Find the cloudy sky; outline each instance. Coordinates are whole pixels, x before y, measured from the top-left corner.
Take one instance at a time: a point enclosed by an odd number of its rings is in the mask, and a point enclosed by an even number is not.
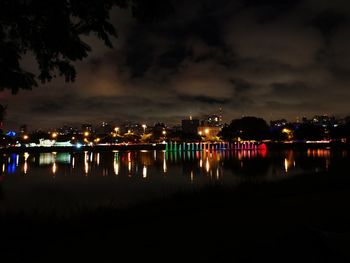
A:
[[[215,113],[222,107],[225,122],[244,115],[260,116],[268,120],[284,117],[291,121],[303,116],[311,117],[315,114],[333,114],[339,116],[350,114],[350,19],[350,3],[345,0],[260,0],[212,0],[194,1],[176,1],[174,13],[156,24],[143,24],[133,18],[127,10],[112,9],[112,19],[118,30],[119,38],[114,40],[114,49],[107,48],[93,36],[85,38],[94,50],[87,59],[76,64],[78,75],[75,83],[66,83],[60,78],[29,91],[21,91],[16,96],[5,92],[0,93],[0,103],[9,105],[5,128],[17,128],[22,124],[27,124],[29,129],[53,127],[59,127],[64,124],[97,123],[104,121],[112,121],[116,123],[127,120],[145,122],[151,124],[156,121],[176,124],[187,115],[199,116]],[[27,56],[22,63],[29,69],[33,69],[33,60]]]

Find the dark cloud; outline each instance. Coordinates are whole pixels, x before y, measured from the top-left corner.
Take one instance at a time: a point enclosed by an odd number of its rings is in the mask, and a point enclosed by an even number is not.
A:
[[[289,83],[272,83],[271,86],[272,87],[271,94],[273,96],[278,96],[282,97],[295,98],[295,97],[299,98],[306,95],[310,95],[312,91],[305,83],[301,82],[293,82]]]
[[[9,105],[8,124],[14,127],[24,123],[34,126],[58,126],[64,123],[98,122],[105,120],[117,121],[128,120],[155,122],[162,121],[172,124],[179,123],[183,116],[216,113],[221,105],[224,112],[224,118],[227,122],[242,115],[257,115],[268,119],[281,117],[293,119],[297,116],[320,114],[348,114],[350,75],[350,20],[350,3],[344,0],[214,0],[182,0],[174,2],[174,11],[161,21],[152,24],[134,20],[128,11],[112,10],[112,19],[119,29],[119,38],[113,41],[115,49],[111,50],[105,47],[92,36],[86,37],[93,50],[87,61],[77,64],[78,76],[75,84],[65,84],[59,79],[48,85],[14,96],[4,93],[0,97],[1,103]],[[26,63],[28,68],[34,68],[30,59]]]
[[[228,103],[229,101],[229,99],[219,99],[207,96],[188,96],[180,95],[179,98],[181,100],[193,103],[198,103],[211,104],[216,104],[223,105]]]
[[[231,81],[234,87],[235,92],[238,93],[244,93],[248,92],[252,89],[252,85],[247,81],[243,79],[235,78],[233,79],[231,79]]]
[[[276,0],[244,0],[241,2],[245,5],[243,6],[254,9],[257,21],[261,23],[265,23],[273,21],[277,19],[279,18],[277,17],[283,16],[293,11],[298,6],[303,2],[300,0],[282,0],[284,1]]]
[[[317,14],[311,19],[310,24],[318,29],[319,29],[325,40],[327,46],[329,45],[335,33],[339,26],[340,26],[347,20],[345,15],[332,9],[327,9],[322,12],[318,14]]]
[[[43,112],[51,114],[56,114],[60,112],[66,106],[61,102],[59,103],[55,101],[51,101],[49,102],[43,102],[38,105],[33,106],[30,110],[34,113],[41,113]]]
[[[159,56],[157,67],[168,69],[168,68],[173,69],[177,69],[180,64],[189,56],[191,55],[191,51],[189,50],[184,46],[178,46],[178,47],[170,49]]]

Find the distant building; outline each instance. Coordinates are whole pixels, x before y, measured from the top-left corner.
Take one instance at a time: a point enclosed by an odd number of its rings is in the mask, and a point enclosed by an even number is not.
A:
[[[158,122],[160,123],[156,123],[151,129],[152,132],[157,133],[161,133],[165,130],[167,130],[167,128],[166,124],[162,123]]]
[[[270,121],[270,127],[273,128],[282,128],[286,126],[287,124],[287,120],[283,119],[279,119],[281,120],[276,120]]]
[[[197,134],[198,131],[197,130],[200,125],[200,121],[197,119],[192,119],[192,117],[191,117],[188,119],[182,120],[182,132],[186,134]]]
[[[182,126],[180,125],[175,125],[170,129],[174,132],[181,132],[182,130]]]
[[[96,127],[96,131],[94,131],[98,134],[107,134],[111,133],[114,129],[114,127],[110,124],[106,122],[102,122],[99,126]]]
[[[203,126],[201,126],[197,128],[197,133],[201,136],[203,136],[207,138],[205,139],[210,139],[217,136],[221,130],[221,127]]]
[[[332,117],[325,115],[315,115],[311,121],[314,125],[316,125],[325,127],[334,126],[332,125],[337,124],[336,118],[332,116]]]
[[[77,129],[70,126],[64,125],[63,127],[59,128],[58,129],[59,134],[64,135],[69,135],[76,134],[78,132]]]
[[[23,124],[25,125],[21,125],[20,128],[20,134],[27,134],[28,132],[27,125]]]
[[[220,115],[212,114],[214,115],[208,115],[205,119],[201,121],[201,126],[218,127],[222,128],[223,126],[222,116]]]
[[[91,133],[93,130],[93,129],[91,124],[82,124],[81,128],[82,130],[82,132],[87,132]]]
[[[144,133],[144,129],[141,124],[137,123],[129,122],[125,122],[127,123],[123,123],[120,127],[120,130],[121,134],[130,133],[136,134],[138,135],[142,135]]]

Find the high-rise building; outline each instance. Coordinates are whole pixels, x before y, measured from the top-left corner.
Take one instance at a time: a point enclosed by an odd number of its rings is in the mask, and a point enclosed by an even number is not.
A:
[[[200,121],[198,119],[194,119],[191,117],[188,119],[182,120],[182,132],[186,134],[197,134],[197,130],[200,125]]]
[[[223,126],[222,117],[219,115],[214,114],[212,115],[208,115],[206,119],[202,121],[202,126],[217,127],[218,127],[222,128]]]

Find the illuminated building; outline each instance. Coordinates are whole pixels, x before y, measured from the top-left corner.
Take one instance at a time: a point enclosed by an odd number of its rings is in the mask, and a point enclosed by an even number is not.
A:
[[[217,136],[221,130],[221,128],[219,127],[201,126],[197,128],[197,132],[200,136],[204,136],[206,139],[210,139]]]
[[[218,127],[222,128],[223,126],[222,117],[223,116],[214,114],[212,115],[208,115],[205,120],[201,121],[201,125],[204,126],[214,127]]]
[[[120,134],[131,133],[138,135],[142,135],[146,130],[143,128],[142,124],[130,122],[127,122],[120,125]]]
[[[283,119],[279,119],[281,120],[276,120],[270,121],[270,127],[273,128],[282,128],[286,126],[287,124],[287,120]]]

